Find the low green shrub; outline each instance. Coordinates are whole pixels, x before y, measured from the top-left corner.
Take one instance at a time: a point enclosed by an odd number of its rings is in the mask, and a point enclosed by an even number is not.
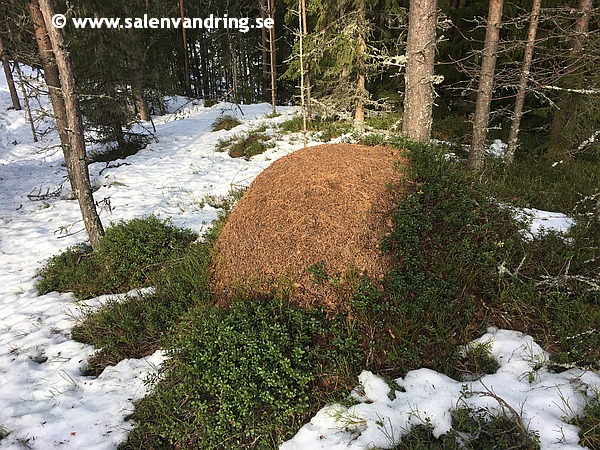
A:
[[[153,395],[143,400],[137,407],[133,417],[137,424],[124,448],[162,448],[169,447],[215,449],[238,448],[274,448],[285,439],[290,437],[311,411],[311,394],[315,380],[315,351],[313,346],[320,327],[318,318],[314,313],[297,310],[276,301],[256,301],[248,300],[236,303],[228,310],[213,308],[195,309],[188,319],[179,327],[171,347],[171,361],[161,375]]]
[[[75,340],[92,345],[99,349],[90,359],[87,370],[88,375],[98,375],[107,365],[113,365],[126,358],[138,358],[151,354],[160,348],[166,348],[169,344],[171,330],[189,310],[198,306],[204,307],[212,303],[209,286],[212,260],[216,238],[231,208],[229,205],[220,215],[200,241],[195,242],[184,248],[177,249],[160,264],[160,269],[152,275],[153,293],[108,302],[100,309],[87,313],[72,330],[72,335]],[[183,234],[188,231],[180,230]]]
[[[505,282],[499,277],[498,268],[505,261],[512,261],[521,246],[517,223],[511,217],[509,213],[495,204],[473,174],[463,169],[440,152],[420,145],[409,144],[410,172],[407,176],[411,186],[406,196],[399,199],[392,232],[382,241],[382,247],[395,262],[395,267],[387,276],[385,282],[385,302],[379,302],[373,312],[381,324],[382,336],[390,349],[381,364],[406,370],[426,366],[452,375],[456,344],[468,342],[482,334],[490,324],[489,303],[495,302],[499,290]]]
[[[374,129],[387,131],[389,130],[396,131],[400,131],[402,126],[402,114],[397,112],[387,112],[374,115],[370,116],[365,119],[365,125]]]
[[[122,293],[149,285],[151,277],[161,269],[163,263],[173,255],[188,247],[198,236],[190,230],[182,230],[172,226],[168,220],[163,221],[153,215],[148,217],[115,224],[107,229],[98,249],[94,253],[89,246],[84,244],[73,247],[50,259],[38,274],[42,277],[36,288],[42,294],[52,291],[73,292],[78,298],[83,299],[106,294]]]

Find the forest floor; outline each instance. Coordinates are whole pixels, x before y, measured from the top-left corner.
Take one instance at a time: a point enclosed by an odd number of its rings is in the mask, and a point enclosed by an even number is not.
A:
[[[40,296],[36,288],[38,271],[48,258],[86,239],[77,203],[71,198],[56,134],[51,132],[38,143],[33,143],[24,112],[6,110],[9,100],[4,78],[0,78],[0,306],[0,448],[114,449],[125,439],[133,424],[127,420],[137,402],[149,392],[145,381],[166,359],[162,350],[142,359],[128,359],[107,368],[97,378],[83,374],[94,348],[71,340],[71,330],[83,313],[109,302],[107,295],[76,303],[72,295],[53,292]],[[518,411],[531,432],[538,434],[542,449],[578,449],[578,428],[569,422],[600,389],[600,377],[592,371],[573,369],[557,374],[547,369],[548,354],[527,335],[517,332],[492,328],[477,341],[488,346],[500,369],[474,382],[457,381],[428,369],[413,370],[392,385],[366,370],[359,376],[354,406],[327,405],[281,449],[344,449],[389,448],[396,435],[405,434],[415,425],[430,424],[437,436],[449,430],[452,409],[461,404],[487,409],[499,409],[498,397],[513,411]],[[274,146],[251,158],[235,158],[215,150],[220,140],[261,127],[267,135],[294,112],[294,108],[279,108],[280,117],[267,118],[271,105],[263,104],[238,107],[225,103],[209,107],[173,104],[170,109],[175,112],[155,119],[157,140],[136,154],[120,161],[90,164],[90,173],[102,220],[106,224],[154,214],[202,234],[220,211],[207,200],[227,196],[234,189],[246,186],[272,162],[304,146],[299,136],[273,137]],[[565,230],[571,223],[563,214],[529,210],[534,223]],[[242,123],[232,130],[211,132],[211,125],[223,114],[236,116]],[[481,394],[466,398],[465,389]]]

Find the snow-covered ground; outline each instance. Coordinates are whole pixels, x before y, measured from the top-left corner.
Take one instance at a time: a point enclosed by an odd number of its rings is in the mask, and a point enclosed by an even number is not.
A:
[[[490,345],[491,353],[500,366],[496,373],[484,376],[476,381],[458,381],[428,369],[421,369],[409,372],[405,377],[394,380],[401,390],[391,388],[383,379],[365,370],[359,377],[360,386],[352,393],[359,403],[348,408],[339,404],[329,405],[320,410],[312,420],[301,429],[295,437],[281,446],[280,450],[325,449],[329,450],[383,448],[388,448],[415,425],[432,425],[434,437],[439,437],[451,429],[451,410],[462,407],[478,410],[483,409],[493,414],[503,413],[511,417],[512,413],[507,405],[519,414],[525,428],[539,435],[541,449],[580,449],[578,427],[566,423],[585,407],[586,402],[600,394],[600,378],[596,373],[573,369],[558,374],[548,372],[547,365],[549,356],[531,337],[515,331],[491,329],[475,343]]]
[[[9,97],[4,78],[0,74],[0,306],[0,437],[0,449],[113,449],[123,440],[132,425],[124,419],[132,412],[135,402],[146,394],[148,388],[143,382],[164,360],[161,352],[140,360],[127,360],[107,369],[97,379],[81,375],[94,348],[73,341],[69,335],[79,311],[71,295],[54,293],[40,296],[35,289],[36,273],[47,258],[86,238],[77,203],[71,200],[61,153],[57,148],[47,148],[59,143],[53,133],[37,144],[33,143],[24,112],[8,110]],[[156,118],[157,141],[135,155],[119,162],[91,164],[90,171],[102,220],[105,224],[155,213],[164,218],[171,217],[174,224],[201,232],[216,216],[216,210],[202,203],[205,195],[225,195],[233,188],[247,185],[274,160],[301,147],[301,142],[278,141],[276,147],[248,161],[230,158],[226,153],[215,152],[215,144],[220,139],[266,123],[273,124],[285,119],[291,108],[278,108],[285,116],[266,120],[270,105],[243,106],[244,116],[232,105],[219,105],[209,108],[188,104],[175,114]],[[340,448],[366,448],[374,443],[383,443],[378,422],[395,426],[397,434],[420,418],[430,417],[438,433],[447,429],[449,408],[457,403],[462,384],[430,371],[411,372],[397,383],[407,389],[390,400],[385,382],[366,372],[359,377],[364,389],[363,401],[350,412],[362,420],[354,431],[341,431],[329,416],[330,406],[322,411],[282,449]],[[600,380],[596,375],[569,371],[559,376],[537,370],[532,384],[523,378],[531,372],[530,361],[545,354],[528,337],[505,331],[500,331],[482,337],[493,341],[494,354],[500,359],[502,369],[482,381],[517,409],[522,405],[531,429],[540,431],[549,448],[562,438],[576,449],[576,430],[564,423],[552,405],[558,403],[556,389],[568,403],[569,411],[579,411],[583,402],[583,393],[600,386]],[[222,113],[239,116],[243,124],[230,131],[209,132],[213,121]],[[32,202],[27,195],[57,192],[57,197]],[[477,400],[493,408],[490,398]],[[483,388],[474,382],[470,385],[476,391]],[[529,360],[521,355],[526,348]],[[99,303],[100,299],[85,304]]]

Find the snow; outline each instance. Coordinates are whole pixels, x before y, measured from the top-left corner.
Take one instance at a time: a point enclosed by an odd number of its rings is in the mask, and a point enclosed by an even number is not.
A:
[[[490,156],[500,159],[504,158],[506,152],[509,145],[505,143],[499,139],[495,139],[490,146],[485,149],[485,153]]]
[[[517,219],[526,221],[530,227],[525,232],[526,237],[530,239],[533,238],[538,237],[544,233],[551,232],[566,234],[575,223],[573,219],[562,213],[544,211],[533,208],[514,208]]]
[[[136,402],[149,392],[145,381],[166,358],[162,351],[138,360],[124,360],[95,378],[82,375],[94,348],[71,340],[70,331],[83,311],[100,306],[113,297],[105,296],[77,303],[71,294],[51,293],[39,296],[35,288],[37,272],[46,259],[86,239],[77,203],[70,199],[69,187],[56,133],[47,134],[40,143],[34,144],[23,111],[6,110],[10,100],[4,77],[0,75],[0,300],[0,436],[5,429],[9,434],[0,441],[0,449],[115,449],[133,425],[127,420]],[[225,196],[233,187],[246,186],[271,162],[303,146],[301,141],[277,141],[277,146],[247,161],[214,151],[218,140],[267,124],[271,128],[291,115],[293,108],[278,108],[281,117],[266,119],[272,108],[266,104],[242,106],[243,116],[238,108],[226,103],[207,108],[175,97],[169,104],[170,115],[155,118],[157,142],[125,160],[90,165],[90,174],[102,220],[106,224],[154,213],[164,218],[170,217],[175,225],[203,232],[218,212],[201,201],[207,195]],[[325,407],[291,440],[281,446],[282,450],[320,448],[327,449],[385,447],[390,437],[405,433],[408,427],[429,418],[437,434],[447,431],[450,423],[449,410],[460,402],[498,408],[491,397],[461,397],[464,384],[423,368],[395,381],[407,391],[390,394],[389,384],[372,373],[362,372],[354,395],[360,402],[349,409],[338,404]],[[565,400],[573,413],[582,409],[585,389],[590,396],[593,386],[600,386],[597,375],[572,370],[556,376],[543,368],[532,372],[532,361],[548,356],[528,337],[514,332],[498,330],[480,338],[493,341],[493,353],[502,366],[497,373],[467,384],[473,391],[492,390],[519,411],[521,406],[531,429],[539,431],[546,448],[554,448],[562,438],[565,448],[576,448],[577,430],[563,421]],[[230,131],[210,132],[211,124],[221,113],[237,116],[243,123]],[[26,195],[57,191],[57,197],[32,202]],[[123,295],[140,295],[134,291]]]
[[[46,259],[86,239],[77,202],[70,199],[69,185],[56,134],[47,135],[40,143],[34,144],[23,111],[7,110],[10,99],[3,74],[0,80],[0,285],[0,432],[4,429],[11,433],[0,441],[0,449],[21,449],[24,445],[40,449],[113,449],[124,440],[132,424],[125,419],[134,410],[134,404],[147,393],[146,379],[164,360],[162,351],[140,360],[126,360],[106,369],[97,379],[81,375],[94,348],[72,341],[70,332],[81,312],[101,305],[110,299],[106,296],[76,304],[71,294],[50,293],[40,296],[35,289],[37,272]],[[258,127],[272,108],[266,104],[243,106],[243,116],[237,107],[226,103],[208,108],[176,98],[168,103],[174,114],[155,118],[158,141],[135,155],[109,164],[99,163],[90,165],[91,182],[98,189],[93,196],[100,205],[100,215],[105,224],[147,215],[153,212],[164,218],[171,217],[174,224],[201,232],[216,218],[217,210],[201,204],[205,195],[227,195],[231,188],[248,185],[254,177],[276,159],[303,146],[300,142],[279,142],[277,147],[248,161],[233,158],[214,150],[217,140]],[[221,113],[239,117],[243,124],[230,131],[209,132],[213,122]],[[58,191],[62,187],[59,197],[32,202],[26,195]],[[287,118],[292,108],[279,108],[283,116],[269,120],[270,127]]]
[[[389,448],[416,425],[431,424],[435,438],[451,430],[451,410],[460,407],[486,410],[493,414],[501,411],[512,414],[497,398],[519,413],[523,423],[528,430],[539,435],[541,449],[580,449],[578,427],[567,423],[600,390],[600,375],[573,368],[559,374],[549,372],[546,364],[549,356],[531,337],[518,332],[493,328],[475,342],[490,344],[491,354],[501,367],[495,373],[486,375],[475,381],[457,381],[429,369],[420,369],[409,372],[405,377],[393,381],[403,390],[393,389],[383,380],[369,371],[363,371],[359,377],[359,386],[352,394],[360,403],[349,407],[336,404],[325,406],[291,439],[280,446],[280,450],[325,449],[338,450],[349,449]]]

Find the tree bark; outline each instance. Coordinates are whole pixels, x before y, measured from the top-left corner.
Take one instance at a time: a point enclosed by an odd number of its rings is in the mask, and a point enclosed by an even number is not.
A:
[[[276,43],[275,26],[272,26],[269,30],[270,57],[271,87],[271,95],[272,113],[275,114],[276,112],[277,96],[277,88],[276,81],[277,77],[276,56]],[[275,0],[267,0],[268,4],[268,14],[271,19],[275,22]]]
[[[563,140],[563,134],[572,119],[568,111],[570,105],[578,100],[578,95],[562,91],[555,102],[558,107],[554,115],[551,128],[551,139],[557,148],[555,153],[559,153],[564,160],[572,160],[572,149],[567,146]],[[568,59],[575,60],[580,57],[585,47],[589,30],[589,25],[591,14],[593,7],[593,0],[579,0],[578,8],[580,16],[576,21],[573,27],[573,35],[571,39],[571,50]]]
[[[579,8],[581,15],[574,25],[574,34],[572,48],[572,52],[576,54],[583,51],[589,29],[589,25],[591,14],[593,7],[593,0],[579,0]]]
[[[304,62],[305,81],[306,99],[307,119],[310,123],[312,113],[311,110],[312,98],[311,89],[310,64],[308,60]],[[306,0],[301,0],[302,27],[302,32],[305,37],[308,35],[307,19],[307,15]]]
[[[497,51],[502,21],[503,0],[490,0],[489,11],[486,28],[486,34],[481,67],[475,112],[473,120],[473,134],[470,152],[468,162],[469,167],[476,170],[482,170],[484,166],[484,147],[488,132],[490,108],[493,91]]]
[[[186,28],[182,26],[182,37],[183,45],[184,71],[184,79],[185,95],[190,96],[191,94],[190,66],[188,48],[188,42]],[[179,0],[180,15],[182,24],[183,24],[185,17],[184,0]]]
[[[366,91],[365,87],[366,75],[366,66],[365,61],[366,55],[366,40],[365,35],[366,31],[365,14],[365,0],[360,0],[357,7],[358,17],[357,69],[357,99],[355,107],[354,123],[358,131],[362,132],[364,128],[364,98]]]
[[[39,0],[39,4],[58,69],[66,113],[67,132],[69,152],[65,156],[67,168],[74,187],[74,192],[79,204],[85,227],[93,249],[97,250],[104,232],[103,227],[95,207],[86,159],[84,135],[82,120],[79,102],[75,92],[75,82],[71,63],[61,29],[54,28],[51,22],[54,12],[51,0]],[[32,0],[31,2],[36,4],[37,0]]]
[[[2,63],[5,75],[11,98],[13,109],[18,110],[22,110],[21,106],[17,92],[12,73],[8,56],[5,50],[3,42],[0,36],[0,56]]]
[[[35,126],[32,114],[28,96],[23,75],[20,68],[19,64],[16,60],[14,66],[18,76],[24,101],[30,127],[32,134],[33,142],[38,142]]]
[[[267,45],[268,47],[267,29],[263,26],[261,29],[261,43],[262,65],[262,74],[261,91],[263,99],[265,102],[269,101],[268,93],[269,91],[269,59]],[[260,5],[261,17],[263,24],[267,16],[267,0],[260,0]]]
[[[432,111],[434,95],[433,84],[436,37],[436,16],[437,0],[411,0],[409,12],[409,25],[406,54],[407,60],[405,78],[405,93],[403,123],[403,132],[409,139],[420,142],[428,142],[431,136],[432,118]]]
[[[526,94],[531,65],[533,58],[535,42],[542,0],[534,0],[531,15],[526,46],[524,54],[523,63],[515,104],[513,117],[509,134],[508,147],[505,158],[506,164],[512,164],[518,143],[518,137],[523,110],[524,101]]]
[[[47,31],[45,22],[37,0],[29,0],[28,6],[34,28],[35,36],[44,71],[44,79],[47,85],[59,136],[64,156],[66,161],[70,159],[70,150],[67,120],[67,114],[62,91],[58,68],[55,61],[51,43]],[[75,192],[75,188],[73,180],[69,172],[69,178],[72,191]]]

